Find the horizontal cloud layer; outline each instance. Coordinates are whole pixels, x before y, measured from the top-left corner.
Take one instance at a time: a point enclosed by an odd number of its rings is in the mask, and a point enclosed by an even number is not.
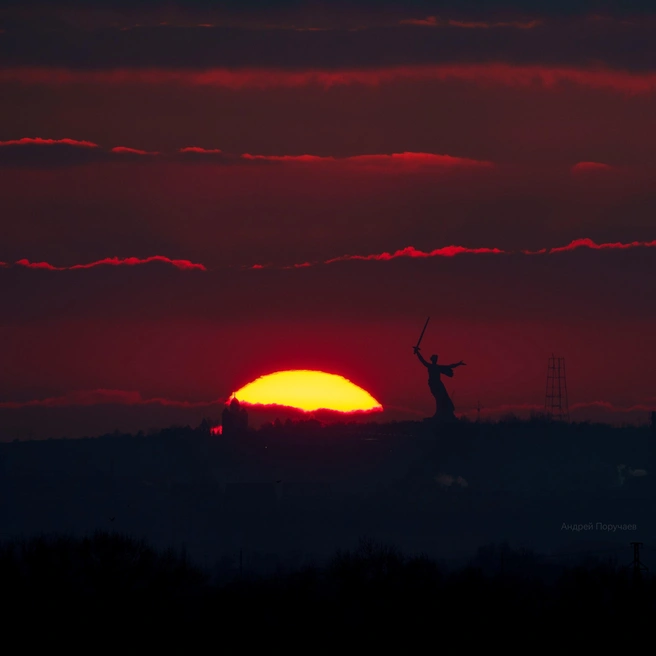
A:
[[[148,151],[127,147],[119,146],[111,149],[111,153],[134,155],[157,155],[160,153],[153,151]]]
[[[131,257],[125,258],[111,257],[84,264],[78,264],[67,266],[56,266],[46,262],[31,262],[26,259],[22,259],[15,262],[13,266],[35,269],[54,271],[67,271],[89,269],[101,266],[134,266],[153,263],[163,263],[171,265],[181,270],[196,270],[207,271],[206,267],[202,264],[192,262],[188,260],[180,259],[173,259],[163,256],[152,256],[145,258]],[[0,263],[0,265],[6,267],[12,266],[7,263]]]
[[[224,67],[230,69],[266,67],[292,70],[300,67],[334,69],[361,66],[443,64],[465,62],[507,61],[516,64],[540,64],[550,66],[580,66],[592,61],[623,69],[646,70],[656,68],[656,46],[653,41],[653,21],[592,20],[588,17],[568,20],[544,20],[535,9],[518,15],[471,15],[438,13],[400,16],[382,25],[363,17],[357,27],[325,29],[299,26],[292,23],[272,25],[266,21],[246,27],[217,24],[133,26],[130,30],[113,25],[98,29],[66,27],[8,26],[0,40],[0,66],[4,68],[34,66],[70,68],[80,70],[145,67],[152,68],[193,68]]]
[[[407,152],[386,154],[370,154],[339,158],[306,154],[300,155],[267,155],[246,153],[241,155],[226,153],[217,148],[208,149],[196,146],[181,148],[170,154],[124,146],[117,146],[106,150],[94,143],[69,139],[23,138],[0,143],[0,165],[9,166],[55,166],[75,165],[103,161],[132,161],[143,158],[182,161],[198,161],[229,165],[294,164],[351,164],[370,168],[393,167],[397,169],[472,167],[492,168],[492,162],[435,153]]]
[[[412,257],[416,258],[439,257],[452,257],[456,255],[465,253],[478,254],[487,254],[491,253],[496,254],[504,253],[505,251],[495,248],[470,248],[452,245],[427,252],[421,251],[411,246],[405,248],[391,253],[386,252],[378,254],[362,255],[347,255],[327,260],[326,264],[342,261],[351,260],[365,260],[386,261],[400,257]]]
[[[0,142],[0,165],[9,166],[43,166],[72,165],[103,161],[133,161],[145,158],[156,160],[213,162],[218,164],[235,165],[264,164],[301,164],[305,165],[324,164],[328,165],[349,164],[369,168],[391,168],[395,170],[427,168],[441,169],[450,168],[475,168],[488,169],[495,167],[494,162],[445,154],[425,152],[408,152],[361,154],[339,157],[308,154],[259,154],[245,153],[241,154],[227,153],[220,149],[194,146],[180,148],[172,152],[151,151],[127,146],[116,146],[105,149],[96,143],[68,138],[61,139],[21,138]],[[619,170],[609,164],[591,161],[581,161],[572,166],[570,171],[574,174],[605,171],[610,172]]]
[[[337,163],[341,162],[371,166],[388,166],[392,165],[405,166],[452,167],[469,167],[473,166],[482,167],[493,167],[492,162],[432,153],[402,152],[404,153],[360,155],[340,158],[319,156],[306,154],[302,155],[285,155],[281,156],[273,155],[260,155],[242,154],[242,158],[251,161],[259,161],[296,163]]]
[[[154,404],[164,406],[182,408],[201,408],[219,404],[223,401],[194,402],[173,400],[165,398],[143,398],[139,392],[133,391],[97,389],[89,391],[71,392],[61,396],[18,402],[10,401],[0,402],[0,409],[18,409],[34,407],[59,407],[107,405],[150,405]]]
[[[314,265],[327,264],[352,260],[375,261],[387,261],[399,258],[417,258],[450,257],[463,254],[479,254],[508,255],[516,252],[493,248],[483,247],[473,248],[452,245],[428,251],[422,251],[411,246],[392,252],[386,252],[364,255],[343,255],[321,262],[306,262],[287,266],[281,268],[303,268]],[[596,250],[610,250],[615,249],[624,250],[632,248],[656,248],[656,240],[650,241],[636,241],[625,243],[619,242],[598,244],[588,238],[574,240],[565,246],[541,249],[532,251],[522,249],[521,254],[530,255],[552,254],[584,248]],[[265,265],[257,264],[248,268],[255,269],[269,268]]]
[[[449,258],[464,254],[475,255],[509,255],[518,253],[493,247],[468,247],[451,245],[424,252],[411,246],[392,252],[384,252],[365,255],[349,254],[336,257],[320,262],[305,262],[282,266],[258,264],[241,267],[245,269],[301,269],[319,265],[350,261],[376,261],[383,262],[401,258],[427,258],[444,257]],[[203,264],[184,259],[173,259],[163,256],[152,256],[144,258],[132,257],[125,258],[111,257],[84,264],[77,264],[66,266],[57,266],[45,261],[32,262],[27,259],[20,259],[12,264],[0,261],[0,268],[18,267],[49,271],[70,271],[90,269],[102,266],[134,266],[155,263],[168,264],[180,270],[190,270],[209,271],[208,267]],[[536,250],[523,250],[518,252],[526,255],[541,255],[568,252],[583,248],[595,250],[625,250],[635,248],[656,248],[656,241],[610,242],[599,244],[588,238],[574,239],[567,245]]]
[[[480,21],[468,20],[470,21],[447,19],[443,20],[436,16],[427,16],[426,18],[420,19],[404,19],[400,21],[400,25],[411,25],[423,27],[450,27],[470,29],[495,29],[502,28],[525,29],[532,29],[544,24],[544,21],[537,19],[526,21]]]
[[[179,149],[180,153],[205,154],[213,155],[216,154],[220,154],[222,151],[219,149],[208,149],[200,147],[192,146],[194,147],[186,147]]]
[[[108,405],[139,406],[157,405],[166,407],[186,409],[221,407],[228,399],[219,399],[208,401],[185,401],[159,397],[149,398],[136,391],[99,389],[70,392],[59,396],[23,401],[0,401],[0,410],[18,410],[30,408],[50,408],[83,407]],[[572,403],[568,409],[575,415],[590,410],[601,410],[610,413],[628,414],[650,412],[653,408],[653,404],[639,403],[628,406],[620,406],[607,401],[593,401]],[[499,405],[492,407],[480,407],[480,414],[484,416],[497,416],[507,414],[545,414],[545,407],[539,404],[521,403]],[[478,412],[478,408],[461,408],[461,412],[470,415]],[[404,414],[423,414],[412,408],[402,408]]]
[[[610,413],[621,413],[626,414],[640,412],[651,412],[655,405],[647,403],[640,403],[627,406],[620,406],[607,401],[600,401],[577,402],[569,405],[569,412],[575,413],[592,409],[604,410]],[[484,415],[493,415],[517,413],[529,413],[541,414],[546,412],[544,405],[536,404],[523,404],[507,404],[486,408],[481,407],[480,413]],[[465,408],[464,411],[471,414],[477,408]]]
[[[636,241],[625,243],[618,242],[598,244],[587,238],[574,240],[569,244],[565,246],[553,248],[548,252],[553,253],[571,251],[580,248],[587,248],[597,250],[614,249],[627,250],[625,249],[644,247],[656,247],[656,240],[645,242]]]
[[[91,142],[66,138],[62,139],[25,138],[13,140],[0,141],[0,147],[19,146],[29,146],[33,145],[42,146],[62,145],[87,148],[98,148],[98,144]]]
[[[51,15],[59,17],[68,17],[67,8],[75,4],[80,13],[68,18],[71,24],[75,24],[74,18],[80,15],[90,18],[97,15],[97,22],[103,24],[115,24],[118,16],[131,17],[144,15],[146,19],[162,21],[169,16],[183,20],[193,19],[194,23],[223,17],[226,22],[230,18],[234,23],[246,22],[257,25],[265,24],[264,18],[270,23],[279,24],[283,18],[288,22],[297,21],[299,17],[308,18],[308,9],[318,6],[310,0],[278,0],[264,4],[261,0],[191,0],[173,5],[155,0],[96,0],[92,2],[65,2],[54,6]],[[499,3],[487,3],[476,0],[333,0],[330,5],[333,13],[321,12],[322,23],[332,17],[359,19],[363,16],[396,16],[400,14],[421,15],[430,14],[489,17],[499,13]],[[589,15],[591,4],[588,0],[508,0],[501,5],[506,14],[526,15],[531,11],[551,18]],[[606,17],[626,17],[649,13],[653,6],[648,0],[609,0],[603,4]],[[23,0],[19,3],[9,4],[7,16],[22,16],[24,8],[45,10],[44,0]],[[316,18],[311,13],[309,19]]]
[[[613,171],[615,168],[605,163],[597,162],[592,162],[586,161],[584,162],[579,162],[571,168],[571,172],[575,174],[581,173],[602,171]]]
[[[313,86],[324,88],[349,85],[377,86],[399,82],[460,81],[479,86],[493,86],[556,89],[566,84],[630,94],[653,93],[656,89],[656,73],[651,71],[633,72],[601,65],[580,67],[511,64],[495,61],[483,63],[460,63],[436,65],[405,65],[367,68],[347,67],[340,69],[312,69],[246,68],[242,69],[220,68],[199,69],[153,68],[114,68],[106,70],[81,70],[65,68],[25,67],[0,67],[0,83],[15,83],[53,86],[76,85],[175,85],[191,87],[217,87],[235,90],[250,89],[295,88]]]

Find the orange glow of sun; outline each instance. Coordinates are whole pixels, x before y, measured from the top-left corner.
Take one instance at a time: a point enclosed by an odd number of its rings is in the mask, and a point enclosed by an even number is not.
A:
[[[243,387],[232,395],[229,400],[235,398],[241,402],[253,405],[274,405],[290,407],[310,412],[318,410],[331,410],[341,412],[361,412],[382,410],[382,405],[366,391],[340,375],[310,370],[288,370],[274,373],[260,377]]]

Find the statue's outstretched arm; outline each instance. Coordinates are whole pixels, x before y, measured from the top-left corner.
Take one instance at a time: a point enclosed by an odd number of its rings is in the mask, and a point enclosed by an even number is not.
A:
[[[420,361],[423,365],[427,367],[428,366],[428,362],[425,360],[421,354],[418,349],[415,352]]]
[[[462,361],[459,362],[454,364],[445,365],[449,368],[454,368],[460,366],[465,366],[463,365],[467,364]]]

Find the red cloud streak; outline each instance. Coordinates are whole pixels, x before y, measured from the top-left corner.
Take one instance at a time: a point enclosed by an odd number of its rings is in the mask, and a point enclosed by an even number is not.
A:
[[[364,164],[375,165],[381,164],[386,165],[390,163],[408,165],[433,166],[445,167],[460,166],[472,166],[493,167],[492,162],[471,159],[440,154],[413,152],[404,152],[387,155],[360,155],[347,158],[351,162]]]
[[[245,153],[240,157],[247,160],[262,160],[275,162],[302,163],[351,163],[360,165],[381,166],[397,165],[402,166],[466,167],[482,167],[489,168],[495,165],[491,162],[439,154],[415,152],[401,152],[403,153],[359,155],[339,158],[329,156],[325,157],[307,154],[299,155],[256,155]]]
[[[64,145],[87,148],[98,148],[99,146],[92,142],[67,138],[61,139],[26,138],[16,139],[17,140],[0,141],[0,147],[5,146],[14,146],[18,145],[22,146],[27,145]]]
[[[442,256],[443,257],[452,257],[456,255],[464,253],[483,254],[487,253],[494,254],[499,254],[507,252],[496,248],[469,248],[452,245],[426,252],[418,250],[411,246],[398,250],[393,253],[385,252],[379,254],[361,255],[347,255],[327,260],[326,264],[340,261],[351,260],[368,260],[387,261],[401,257],[422,258]]]
[[[656,240],[645,242],[635,241],[627,243],[616,242],[614,243],[606,243],[598,244],[587,238],[574,240],[565,246],[550,249],[549,253],[555,253],[575,250],[575,249],[583,247],[596,250],[607,249],[617,249],[624,250],[639,247],[656,247]]]
[[[423,19],[405,19],[400,21],[400,24],[405,24],[409,25],[434,27],[443,24],[436,16],[429,16]]]
[[[33,269],[41,269],[53,271],[58,271],[88,269],[103,265],[120,266],[133,266],[157,262],[169,264],[181,270],[196,270],[207,271],[206,267],[202,264],[192,262],[188,260],[174,259],[159,255],[145,258],[130,257],[126,258],[111,257],[85,264],[78,264],[70,266],[58,267],[46,262],[31,262],[26,259],[22,259],[15,262],[15,266],[20,266]]]
[[[344,157],[321,156],[308,154],[294,155],[268,155],[244,153],[239,158],[248,161],[264,161],[288,163],[354,163],[360,165],[382,166],[397,165],[402,166],[467,167],[494,167],[492,162],[472,159],[442,154],[415,152],[403,152],[388,154],[369,154]],[[61,144],[89,148],[100,148],[96,143],[66,139],[59,140],[23,138],[16,140],[0,142],[0,146],[33,145],[45,146],[43,145]],[[109,152],[116,154],[127,154],[143,156],[161,154],[156,151],[150,151],[124,146],[112,147]],[[192,146],[178,149],[178,154],[224,154],[222,150]]]
[[[241,159],[252,160],[261,160],[283,162],[333,162],[338,161],[333,157],[325,157],[306,154],[302,155],[284,155],[280,156],[272,155],[255,155],[246,153],[241,155]]]
[[[306,267],[321,264],[329,264],[351,260],[376,261],[387,261],[403,257],[418,258],[441,257],[451,257],[462,254],[513,254],[515,251],[508,251],[496,248],[471,248],[452,245],[428,251],[422,251],[410,246],[391,253],[387,252],[365,255],[344,255],[320,262],[305,262],[282,267],[286,269]],[[519,252],[528,255],[536,255],[551,254],[575,250],[579,248],[587,248],[595,250],[610,250],[614,249],[623,250],[640,247],[656,247],[656,240],[647,242],[636,241],[628,243],[619,242],[598,244],[587,238],[573,240],[567,245],[549,249],[545,248],[535,251],[523,250]],[[256,264],[248,268],[257,269],[270,268],[260,264]]]
[[[388,261],[402,257],[411,258],[452,257],[463,254],[475,254],[508,255],[517,253],[517,251],[509,251],[497,248],[481,247],[473,248],[451,245],[428,251],[422,251],[411,246],[396,251],[365,255],[349,254],[318,262],[307,261],[279,267],[271,265],[256,264],[242,268],[251,269],[280,268],[285,269],[297,269],[352,260],[369,261]],[[65,271],[89,269],[102,265],[119,266],[133,266],[157,262],[169,264],[181,270],[193,270],[208,271],[209,269],[203,264],[180,259],[173,259],[163,256],[154,256],[145,258],[130,257],[126,258],[110,257],[90,263],[59,267],[46,262],[31,262],[27,259],[18,260],[12,266],[53,271]],[[544,248],[535,251],[523,250],[518,252],[527,255],[542,255],[573,251],[580,248],[586,248],[594,250],[625,250],[633,248],[656,248],[656,241],[636,241],[625,243],[619,242],[598,244],[589,238],[575,239],[565,246],[548,249]],[[0,268],[8,268],[12,265],[0,260]]]
[[[155,152],[147,151],[126,147],[118,146],[111,149],[111,153],[124,154],[149,155],[156,155],[160,153]]]
[[[401,66],[372,69],[311,70],[297,71],[278,69],[235,69],[217,68],[204,70],[194,69],[142,69],[138,68],[88,71],[62,68],[26,67],[7,68],[0,70],[0,83],[6,82],[58,86],[71,84],[128,85],[158,85],[175,84],[185,86],[212,86],[233,89],[256,88],[292,88],[316,85],[326,88],[334,86],[356,84],[374,86],[401,80],[422,81],[461,80],[480,85],[532,87],[537,84],[547,88],[554,88],[563,83],[570,83],[592,88],[636,94],[656,92],[656,72],[632,72],[602,67],[554,67],[534,65],[516,65],[492,62],[469,64],[462,63],[448,64]]]
[[[475,29],[507,28],[524,29],[532,29],[544,23],[540,20],[533,20],[524,22],[520,21],[498,22],[472,21],[448,20],[441,20],[436,16],[429,16],[423,19],[409,19],[401,20],[400,24],[431,27],[444,26],[460,28]]]
[[[18,409],[32,407],[60,407],[105,405],[109,404],[128,405],[149,405],[154,404],[171,407],[188,408],[197,408],[220,404],[222,401],[218,400],[203,402],[180,401],[163,398],[143,398],[139,392],[116,390],[97,389],[99,390],[72,392],[62,396],[19,402],[0,402],[0,409]]]
[[[452,27],[457,27],[471,29],[511,28],[520,29],[532,29],[543,24],[543,21],[539,20],[533,20],[524,22],[520,21],[498,22],[468,21],[449,20],[448,25]]]
[[[179,153],[190,153],[211,154],[218,154],[222,152],[220,149],[207,149],[200,147],[187,147],[179,149]]]

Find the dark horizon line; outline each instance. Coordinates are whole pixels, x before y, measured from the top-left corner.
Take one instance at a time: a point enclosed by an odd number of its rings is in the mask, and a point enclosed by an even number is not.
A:
[[[123,432],[117,429],[113,431],[95,435],[85,435],[81,437],[71,437],[15,438],[0,441],[0,448],[4,445],[23,443],[81,440],[92,440],[126,438],[136,439],[161,437],[165,433],[178,432],[195,433],[214,440],[228,440],[249,434],[270,433],[270,428],[276,428],[276,421],[280,422],[279,429],[298,428],[311,424],[322,429],[343,428],[353,430],[353,424],[357,427],[354,436],[371,434],[363,432],[369,427],[377,429],[376,434],[382,437],[405,437],[412,439],[418,435],[403,433],[382,433],[380,429],[404,426],[421,427],[425,428],[427,421],[415,419],[393,420],[385,422],[348,422],[344,421],[324,422],[314,416],[300,419],[282,418],[265,422],[256,428],[251,427],[232,436],[218,434],[206,433],[203,428],[204,422],[209,429],[220,425],[220,421],[214,421],[206,418],[197,426],[173,424],[167,427],[131,432]],[[449,432],[465,427],[470,428],[479,425],[493,426],[510,425],[548,424],[562,428],[575,428],[581,426],[601,428],[617,431],[628,429],[643,431],[653,430],[648,421],[638,425],[625,423],[619,424],[591,420],[577,421],[568,421],[550,417],[545,413],[539,413],[527,418],[518,417],[510,413],[506,416],[495,419],[489,418],[471,419],[461,416],[458,422],[444,425],[444,429]]]

